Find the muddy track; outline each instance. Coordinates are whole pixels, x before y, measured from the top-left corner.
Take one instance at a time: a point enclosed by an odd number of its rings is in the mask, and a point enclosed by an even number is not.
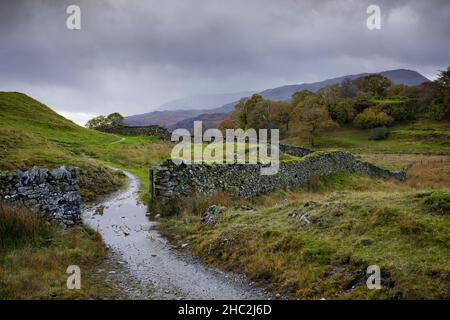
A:
[[[116,193],[108,200],[86,209],[83,214],[84,221],[93,228],[99,231],[110,250],[110,258],[114,263],[122,266],[118,271],[113,272],[113,278],[129,298],[134,299],[268,299],[269,295],[263,290],[252,287],[245,277],[239,275],[224,273],[218,270],[206,267],[194,259],[177,251],[153,228],[157,223],[148,219],[145,206],[138,203],[137,199],[139,182],[132,174],[126,173],[130,180],[129,185],[126,190]]]

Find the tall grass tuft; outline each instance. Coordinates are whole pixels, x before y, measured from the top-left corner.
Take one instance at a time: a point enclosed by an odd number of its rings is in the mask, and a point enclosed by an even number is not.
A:
[[[217,191],[210,195],[207,195],[199,193],[195,193],[187,197],[181,196],[170,200],[172,201],[164,202],[156,201],[150,205],[150,210],[154,212],[161,213],[165,216],[180,216],[184,217],[193,216],[200,216],[205,212],[207,208],[213,205],[226,206],[224,207],[233,206],[237,206],[244,203],[244,200],[232,198],[230,195],[222,191]]]
[[[39,245],[51,238],[52,232],[52,226],[48,224],[44,217],[23,207],[12,206],[4,203],[0,203],[0,250],[2,249],[20,247],[24,245]]]

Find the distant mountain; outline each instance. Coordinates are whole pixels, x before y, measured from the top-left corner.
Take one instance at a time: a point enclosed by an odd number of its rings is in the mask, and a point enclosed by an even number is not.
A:
[[[192,118],[201,114],[216,113],[218,112],[215,110],[228,103],[233,103],[241,98],[251,96],[254,92],[250,91],[244,91],[246,92],[223,94],[211,94],[191,96],[171,101],[159,107],[157,111],[125,117],[125,121],[126,125],[133,126],[160,125],[170,129],[177,123],[186,119]]]
[[[191,118],[204,113],[208,111],[205,110],[177,110],[173,111],[156,111],[148,113],[129,116],[124,119],[126,125],[131,126],[137,126],[160,125],[169,128],[179,122],[185,119]]]
[[[126,117],[125,122],[129,125],[143,125],[158,124],[166,127],[170,129],[181,128],[191,129],[193,125],[193,120],[203,120],[209,123],[220,123],[220,116],[226,117],[227,114],[234,110],[234,106],[239,100],[239,98],[225,104],[220,107],[206,110],[201,108],[196,108],[196,110],[184,110],[162,111],[157,111],[136,116]],[[361,74],[348,75],[325,80],[319,82],[288,85],[265,90],[259,93],[265,98],[277,101],[288,101],[295,92],[302,90],[307,90],[315,92],[324,87],[340,83],[345,79],[354,80],[369,75],[369,73],[359,73]],[[384,71],[379,73],[389,78],[394,84],[417,85],[430,80],[414,70],[400,69],[394,70]],[[212,114],[218,114],[213,117]],[[214,118],[213,122],[210,121]]]
[[[203,130],[211,128],[217,128],[222,120],[228,117],[230,113],[218,113],[204,114],[204,113],[195,117],[186,119],[176,123],[168,128],[170,130],[174,130],[178,128],[183,128],[185,129],[192,130],[194,121],[201,120],[202,122],[202,126]]]
[[[201,109],[206,110],[218,108],[228,103],[241,99],[241,98],[251,96],[255,91],[246,91],[244,92],[235,93],[219,94],[210,94],[198,95],[190,96],[168,102],[169,103],[164,104],[157,109],[159,111],[190,110],[197,109]]]
[[[302,90],[307,90],[315,92],[324,87],[340,83],[345,79],[354,80],[369,75],[369,73],[359,73],[361,74],[350,75],[329,79],[323,81],[317,82],[283,86],[265,90],[260,93],[264,98],[279,101],[288,101],[295,92]],[[393,70],[381,72],[379,73],[390,79],[394,84],[417,85],[430,80],[414,70],[398,69],[397,70]],[[229,103],[216,110],[218,112],[223,110],[222,108],[229,110]]]

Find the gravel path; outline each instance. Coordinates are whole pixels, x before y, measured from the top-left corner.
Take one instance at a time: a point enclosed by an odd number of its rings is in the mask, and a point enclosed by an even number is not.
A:
[[[175,249],[153,228],[157,222],[150,221],[146,215],[146,208],[137,202],[138,180],[131,173],[126,173],[130,180],[130,184],[125,191],[119,192],[104,202],[85,210],[83,217],[84,221],[93,228],[99,231],[110,250],[111,259],[125,267],[120,269],[117,275],[112,271],[114,278],[131,299],[269,299],[268,295],[261,289],[253,288],[243,276],[226,273],[204,266],[197,261],[182,254]]]

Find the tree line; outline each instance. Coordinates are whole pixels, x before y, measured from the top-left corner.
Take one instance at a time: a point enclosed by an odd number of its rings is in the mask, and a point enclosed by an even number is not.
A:
[[[85,126],[90,129],[92,129],[102,131],[109,129],[115,128],[119,127],[124,126],[124,117],[119,113],[115,112],[107,116],[102,115],[95,117],[87,122]]]
[[[325,129],[342,126],[352,126],[363,129],[369,129],[378,128],[375,132],[386,133],[387,128],[395,123],[422,118],[428,118],[436,120],[450,120],[450,67],[445,71],[441,71],[438,78],[434,81],[427,82],[414,86],[408,86],[401,84],[394,84],[386,77],[380,74],[373,74],[353,80],[347,79],[338,84],[327,86],[315,92],[304,90],[293,93],[290,102],[268,100],[257,94],[240,100],[229,117],[220,123],[219,127],[223,132],[227,129],[279,129],[282,137],[297,135],[302,135],[308,138],[313,147],[318,134]]]

